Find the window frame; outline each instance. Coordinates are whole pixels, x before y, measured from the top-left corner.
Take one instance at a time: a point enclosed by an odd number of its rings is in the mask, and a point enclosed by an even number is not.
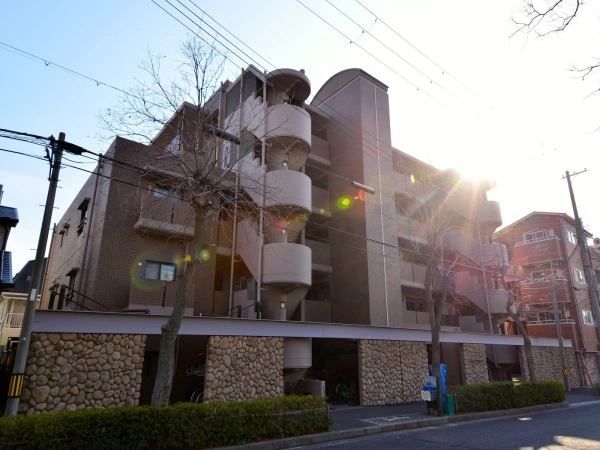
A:
[[[173,263],[169,263],[158,261],[146,260],[144,268],[144,279],[168,282],[175,281],[177,274],[177,265]],[[157,277],[149,276],[149,265],[156,265],[158,266],[152,270],[157,270]],[[163,268],[172,268],[172,272],[170,271],[164,273],[172,273],[172,277],[163,278],[163,277]]]
[[[594,320],[593,315],[591,310],[582,310],[582,318],[583,324],[593,326],[594,324]]]
[[[567,229],[566,231],[567,235],[567,240],[571,243],[575,245],[577,245],[577,238],[576,233],[575,233],[572,231]]]
[[[586,284],[586,282],[585,275],[583,271],[577,268],[573,268],[574,270],[574,275],[575,281],[582,284]]]
[[[523,233],[523,241],[526,242],[534,242],[540,240],[547,239],[549,236],[548,230],[534,230],[527,232]],[[529,239],[528,236],[532,236]]]

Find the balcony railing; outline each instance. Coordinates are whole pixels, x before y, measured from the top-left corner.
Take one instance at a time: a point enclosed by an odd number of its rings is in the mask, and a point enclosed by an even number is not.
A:
[[[7,328],[19,328],[22,326],[24,313],[7,313],[4,327]]]
[[[515,247],[527,244],[555,239],[559,239],[558,236],[546,236],[544,237],[536,238],[518,242],[514,244]]]
[[[549,319],[547,320],[529,321],[528,320],[527,325],[540,325],[551,324],[555,324],[555,320]],[[575,322],[571,319],[561,319],[559,324],[575,324]]]

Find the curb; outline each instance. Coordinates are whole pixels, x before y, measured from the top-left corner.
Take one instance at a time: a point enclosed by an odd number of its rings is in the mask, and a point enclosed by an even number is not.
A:
[[[437,417],[393,424],[373,426],[353,429],[328,432],[252,443],[244,446],[235,446],[219,447],[219,450],[232,450],[242,448],[252,450],[278,450],[317,444],[339,440],[351,439],[376,434],[435,426],[451,423],[457,423],[481,419],[503,417],[564,408],[569,408],[569,402],[564,402],[555,404],[539,405],[523,408],[448,416]]]

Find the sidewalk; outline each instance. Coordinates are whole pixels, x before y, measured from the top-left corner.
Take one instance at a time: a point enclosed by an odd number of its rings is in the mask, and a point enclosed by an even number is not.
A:
[[[575,405],[590,402],[600,402],[600,397],[593,395],[592,389],[581,388],[566,394],[566,403],[547,405],[541,405],[513,410],[494,411],[482,413],[474,413],[439,417],[427,414],[425,402],[400,405],[369,407],[352,407],[345,405],[332,405],[330,411],[334,421],[333,430],[328,433],[322,433],[254,443],[245,446],[246,449],[263,450],[283,449],[363,436],[380,433],[460,422],[485,418],[501,417],[519,414],[523,414],[567,407],[571,404]],[[239,448],[241,447],[223,447],[222,450]]]

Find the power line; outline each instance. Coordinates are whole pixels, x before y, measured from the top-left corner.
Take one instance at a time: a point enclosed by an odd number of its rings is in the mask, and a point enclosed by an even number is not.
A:
[[[350,43],[355,45],[363,51],[379,62],[405,81],[441,105],[446,108],[449,109],[445,104],[436,98],[402,75],[394,69],[379,58],[374,55],[354,41],[340,30],[333,25],[299,0],[295,0],[300,4],[321,20],[348,40]]]
[[[408,44],[428,60],[440,69],[442,70],[442,75],[446,74],[453,79],[467,90],[477,96],[477,94],[455,77],[446,70],[414,45],[409,41],[398,33],[395,29],[390,26],[378,16],[358,0],[354,0],[372,15],[400,38]]]
[[[440,88],[445,92],[453,97],[457,100],[462,101],[457,97],[441,85],[431,77],[430,77],[386,44],[371,33],[370,30],[366,30],[359,24],[347,14],[335,5],[329,0],[326,0],[329,4],[353,23],[361,29],[363,33],[367,33],[369,35],[379,43],[420,74],[426,78],[430,81],[430,83],[434,84]],[[376,17],[376,21],[378,20]]]

